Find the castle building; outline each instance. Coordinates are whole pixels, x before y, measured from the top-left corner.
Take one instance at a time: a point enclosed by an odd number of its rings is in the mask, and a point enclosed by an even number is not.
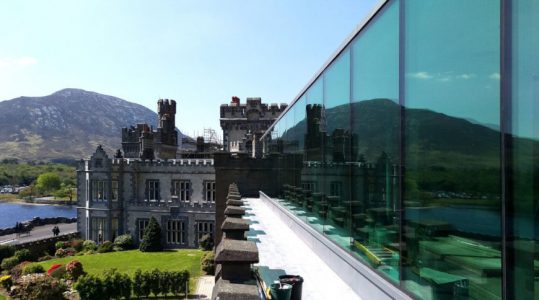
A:
[[[178,135],[175,128],[176,101],[167,99],[160,99],[158,102],[158,128],[155,130],[147,124],[140,124],[122,129],[122,148],[124,157],[131,158],[154,159],[154,158],[167,159],[176,158],[176,154],[178,147]]]
[[[275,104],[268,105],[262,103],[261,98],[247,98],[246,104],[241,104],[239,97],[232,97],[230,104],[222,104],[220,108],[220,123],[223,130],[223,138],[224,150],[233,153],[247,153],[254,157],[258,157],[262,155],[263,144],[259,140],[263,134],[280,115],[286,109],[287,105],[283,104],[279,105]]]
[[[144,230],[150,218],[154,216],[161,225],[163,245],[168,248],[197,248],[199,239],[204,235],[213,235],[215,220],[215,172],[211,156],[204,153],[186,155],[178,154],[178,134],[175,128],[176,104],[174,100],[158,100],[159,125],[156,130],[145,124],[138,124],[132,127],[122,129],[122,144],[123,154],[119,149],[115,157],[110,157],[100,145],[88,160],[81,160],[77,169],[78,205],[77,209],[78,229],[84,239],[90,239],[100,243],[108,240],[113,241],[116,236],[123,234],[131,234],[137,243],[142,240]]]

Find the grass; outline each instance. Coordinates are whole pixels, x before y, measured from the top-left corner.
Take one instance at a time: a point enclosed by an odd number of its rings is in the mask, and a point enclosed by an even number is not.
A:
[[[85,271],[90,274],[101,276],[104,270],[115,268],[122,273],[126,273],[132,278],[137,269],[144,271],[152,270],[156,268],[162,271],[171,271],[188,270],[190,274],[190,291],[194,291],[196,284],[196,280],[201,274],[201,258],[205,252],[201,250],[183,249],[181,250],[169,250],[162,252],[141,252],[137,250],[123,251],[89,255],[75,256],[68,257],[49,260],[37,263],[42,266],[47,270],[54,264],[65,264],[75,259],[81,262]]]
[[[0,300],[6,300],[6,297],[2,294],[0,292]]]

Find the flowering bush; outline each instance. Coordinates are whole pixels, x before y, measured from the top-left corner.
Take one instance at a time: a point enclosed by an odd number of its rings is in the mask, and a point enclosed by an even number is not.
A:
[[[66,271],[65,267],[61,264],[53,264],[55,265],[51,266],[47,272],[49,275],[55,278],[59,278],[57,279],[63,278],[66,272]]]
[[[60,258],[68,256],[72,256],[75,255],[76,251],[72,248],[67,248],[65,249],[61,248],[57,250],[56,249],[55,256]]]
[[[25,261],[18,264],[10,270],[10,274],[12,275],[13,280],[17,280],[23,273],[24,268],[31,264],[30,262],[26,261]]]
[[[76,280],[81,276],[85,274],[84,269],[83,271],[83,266],[81,262],[77,260],[72,260],[66,265],[66,269],[68,276],[74,280]]]
[[[63,294],[67,289],[66,285],[56,279],[50,277],[42,274],[23,275],[17,282],[17,289],[13,291],[13,299],[34,299],[47,300],[64,299]]]
[[[83,243],[83,249],[86,250],[96,250],[97,248],[96,243],[92,240],[85,240]]]
[[[13,282],[12,281],[12,277],[10,275],[7,275],[0,277],[0,284],[4,289],[9,290],[11,287]]]

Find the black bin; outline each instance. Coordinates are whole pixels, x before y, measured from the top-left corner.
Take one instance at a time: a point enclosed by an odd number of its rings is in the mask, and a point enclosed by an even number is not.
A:
[[[302,287],[303,281],[304,281],[302,277],[298,275],[283,275],[279,276],[279,282],[284,283],[292,285],[292,289],[291,300],[301,300],[302,296]]]

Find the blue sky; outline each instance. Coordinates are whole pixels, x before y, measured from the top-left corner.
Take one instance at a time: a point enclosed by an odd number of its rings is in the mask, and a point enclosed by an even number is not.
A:
[[[201,133],[206,126],[221,131],[218,123],[220,103],[229,103],[231,96],[239,96],[244,102],[246,97],[257,96],[268,102],[290,102],[314,74],[376,4],[378,0],[292,0],[162,1],[3,1],[0,5],[0,35],[2,39],[0,50],[0,100],[6,100],[21,96],[43,96],[64,88],[79,88],[119,97],[145,106],[155,111],[156,99],[169,98],[179,101],[177,123],[182,131],[190,135]]]

